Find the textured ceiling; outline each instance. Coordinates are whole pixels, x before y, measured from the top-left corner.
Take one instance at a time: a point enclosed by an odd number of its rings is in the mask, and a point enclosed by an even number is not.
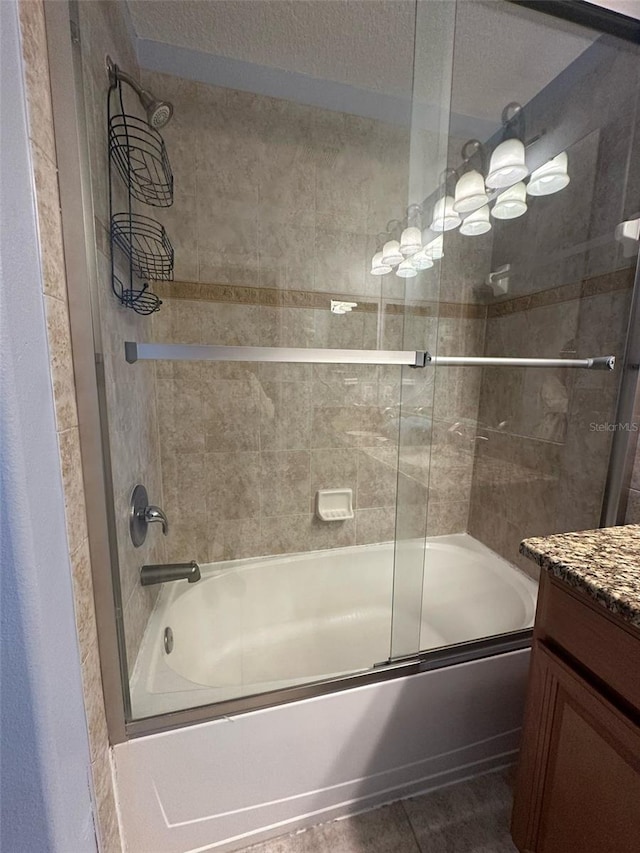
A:
[[[314,78],[346,84],[386,95],[408,97],[411,93],[413,68],[415,0],[127,0],[137,38],[307,75]],[[456,15],[452,110],[459,114],[497,122],[504,103],[513,99],[525,104],[591,44],[594,34],[550,17],[496,0],[465,0],[458,4]],[[428,44],[418,44],[422,80],[417,80],[417,93],[428,90],[427,80],[442,73],[442,49],[435,50]]]
[[[129,0],[132,21],[138,37],[162,42],[279,69],[301,73],[392,95],[408,95],[411,89],[415,5],[413,0],[194,0]]]
[[[507,102],[514,101],[525,104],[547,85],[591,45],[597,34],[537,12],[494,0],[468,0],[457,5],[452,92],[452,108],[454,112],[486,119],[498,121],[502,109]]]

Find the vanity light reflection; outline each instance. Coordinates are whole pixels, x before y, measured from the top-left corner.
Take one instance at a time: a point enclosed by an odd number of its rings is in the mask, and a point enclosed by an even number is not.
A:
[[[531,172],[526,162],[526,149],[540,138],[525,142],[522,108],[513,102],[503,110],[505,133],[517,133],[496,146],[491,156],[487,177],[483,177],[486,167],[484,145],[476,139],[470,140],[462,147],[462,165],[456,169],[448,168],[442,175],[441,194],[435,203],[429,226],[421,231],[428,208],[415,204],[408,205],[404,221],[396,219],[390,221],[385,232],[377,237],[378,247],[372,259],[371,271],[372,275],[384,275],[394,271],[400,278],[413,278],[419,271],[430,269],[443,255],[443,234],[458,229],[463,236],[477,236],[490,232],[493,219],[504,220],[519,218],[528,211],[527,198],[554,194],[565,188],[570,182],[567,153],[563,151]]]

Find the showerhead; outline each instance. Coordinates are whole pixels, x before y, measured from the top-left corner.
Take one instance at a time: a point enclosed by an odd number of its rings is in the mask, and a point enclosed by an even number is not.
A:
[[[128,84],[136,93],[145,111],[149,125],[156,129],[164,127],[170,120],[173,114],[173,107],[170,102],[157,99],[151,92],[142,88],[130,75],[123,71],[107,55],[106,62],[110,83],[113,87],[120,81]]]
[[[148,124],[157,129],[164,127],[171,119],[173,112],[173,105],[169,102],[155,99],[151,93],[145,90],[141,90],[137,93],[146,112]]]

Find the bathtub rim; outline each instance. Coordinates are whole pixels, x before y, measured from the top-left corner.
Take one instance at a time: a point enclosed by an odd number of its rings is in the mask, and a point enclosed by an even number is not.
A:
[[[214,685],[187,675],[174,667],[162,650],[161,635],[168,623],[176,629],[172,609],[187,599],[199,596],[201,584],[194,586],[183,583],[165,585],[150,617],[135,665],[130,674],[132,720],[140,720],[153,716],[244,699],[258,695],[272,696],[280,691],[305,685],[335,682],[348,676],[362,675],[395,663],[424,657],[428,652],[458,649],[471,642],[508,636],[533,626],[538,585],[534,579],[467,533],[458,533],[427,538],[426,542],[420,539],[408,540],[425,561],[423,582],[427,580],[427,562],[433,560],[437,569],[441,559],[473,559],[473,569],[482,569],[482,574],[488,573],[504,587],[525,610],[524,618],[513,621],[509,626],[495,622],[475,635],[453,637],[447,642],[435,643],[425,638],[417,649],[399,650],[390,656],[389,649],[378,648],[378,653],[364,665],[325,670],[310,677],[272,679],[266,683],[245,684],[239,691],[226,690],[213,694]],[[328,558],[332,571],[349,569],[340,559],[374,561],[381,555],[385,562],[394,557],[394,541],[360,545],[219,561],[201,565],[202,580],[211,595],[217,583],[225,584],[230,577],[244,576],[250,585],[255,572],[274,567],[279,572],[293,565],[296,576],[303,570],[319,571]],[[149,701],[149,694],[167,694],[157,702]],[[423,601],[438,591],[423,589]],[[172,686],[171,673],[177,681]],[[421,624],[421,634],[426,626]]]
[[[194,724],[266,709],[296,701],[318,697],[334,692],[358,688],[369,684],[412,675],[532,647],[533,627],[462,643],[456,646],[428,651],[391,661],[364,673],[356,673],[307,684],[293,686],[272,691],[139,718],[124,722],[127,739],[158,734]]]
[[[411,675],[530,647],[533,631],[532,626],[465,641],[454,645],[424,650],[382,661],[371,669],[335,675],[307,683],[284,686],[271,690],[157,713],[126,720],[125,725],[127,738],[137,737],[169,731],[181,727],[251,712],[306,699],[318,697],[337,691],[353,689],[373,683]],[[324,555],[324,551],[240,558],[206,565],[207,577],[212,580],[229,572],[255,567],[256,562],[265,563],[297,560],[301,558],[313,559],[319,555]],[[459,547],[480,554],[487,553],[517,575],[536,586],[537,582],[519,567],[501,557],[482,543],[465,533],[430,537],[429,543]],[[170,603],[189,593],[189,588],[185,584],[183,590],[173,589],[165,591]],[[384,548],[394,544],[390,542],[366,545],[359,548]],[[345,546],[337,549],[331,549],[331,553],[351,551],[354,546]],[[463,536],[464,542],[451,543],[449,539]],[[415,539],[416,546],[424,548],[424,539]],[[154,613],[163,603],[160,596],[154,608]]]

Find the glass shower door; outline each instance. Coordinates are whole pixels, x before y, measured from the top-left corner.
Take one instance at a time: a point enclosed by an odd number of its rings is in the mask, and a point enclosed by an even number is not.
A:
[[[78,9],[95,217],[101,239],[96,248],[99,272],[95,303],[98,357],[105,367],[105,428],[113,487],[114,568],[123,680],[131,695],[131,716],[136,719],[222,701],[225,711],[270,703],[264,694],[366,673],[390,658],[402,367],[428,346],[422,332],[404,333],[423,314],[405,315],[405,280],[371,262],[407,215],[411,61],[397,78],[396,55],[389,73],[394,98],[358,96],[367,78],[357,69],[338,86],[334,80],[268,94],[202,80],[183,67],[158,72],[136,66],[135,53],[125,49],[118,4],[81,4]],[[149,289],[162,301],[157,312],[144,316],[117,302],[112,292],[105,105],[109,82],[103,66],[106,53],[160,100],[173,104],[173,115],[160,129],[173,175],[173,205],[138,211],[160,222],[173,248],[173,280],[150,280]],[[144,543],[136,548],[129,535],[130,498],[137,483],[145,485],[150,503],[161,507],[169,521],[166,536],[152,523]],[[406,5],[364,4],[362,15],[390,16],[406,35],[406,60],[412,59],[413,11]],[[192,562],[199,563],[201,580],[141,584],[163,572],[142,568]],[[144,119],[136,92],[124,89],[125,113]],[[120,173],[114,170],[113,213],[120,213],[124,190]],[[128,261],[115,250],[114,271],[123,282],[131,272]],[[406,367],[407,378],[426,373]],[[388,239],[385,228],[396,219]]]
[[[396,547],[396,600],[406,602],[419,586],[413,606],[413,638],[394,631],[394,653],[409,654],[416,631],[423,651],[513,634],[531,627],[535,603],[534,566],[518,553],[522,538],[599,526],[621,378],[638,245],[619,239],[618,224],[639,214],[638,47],[633,43],[506,2],[451,4],[455,18],[446,164],[423,197],[423,224],[433,221],[444,229],[438,286],[428,479],[421,492],[413,479],[398,489],[406,493],[404,514],[422,509],[424,568],[421,586],[419,559],[399,535]],[[407,416],[399,450],[399,478],[415,450]],[[616,356],[615,371],[603,360],[589,367],[589,359]],[[480,50],[500,32],[500,50]],[[416,67],[429,39],[416,45]],[[444,359],[453,356],[468,359],[465,366]],[[412,126],[412,150],[418,146],[416,125]],[[545,360],[522,365],[517,359]],[[425,284],[434,271],[422,273]]]
[[[448,161],[451,89],[456,4],[417,2],[411,122],[408,206],[419,206],[418,216],[426,260],[416,265],[415,275],[405,278],[403,340],[404,346],[426,349],[433,357],[439,352],[440,297],[445,235],[431,228],[432,205],[428,201],[434,187],[439,186]],[[422,372],[403,367],[399,413],[399,436],[393,596],[393,620],[391,638],[391,660],[416,656],[421,648],[425,547],[428,531],[429,487],[433,464],[432,445],[442,428],[436,419],[436,380],[442,370],[431,361]]]

